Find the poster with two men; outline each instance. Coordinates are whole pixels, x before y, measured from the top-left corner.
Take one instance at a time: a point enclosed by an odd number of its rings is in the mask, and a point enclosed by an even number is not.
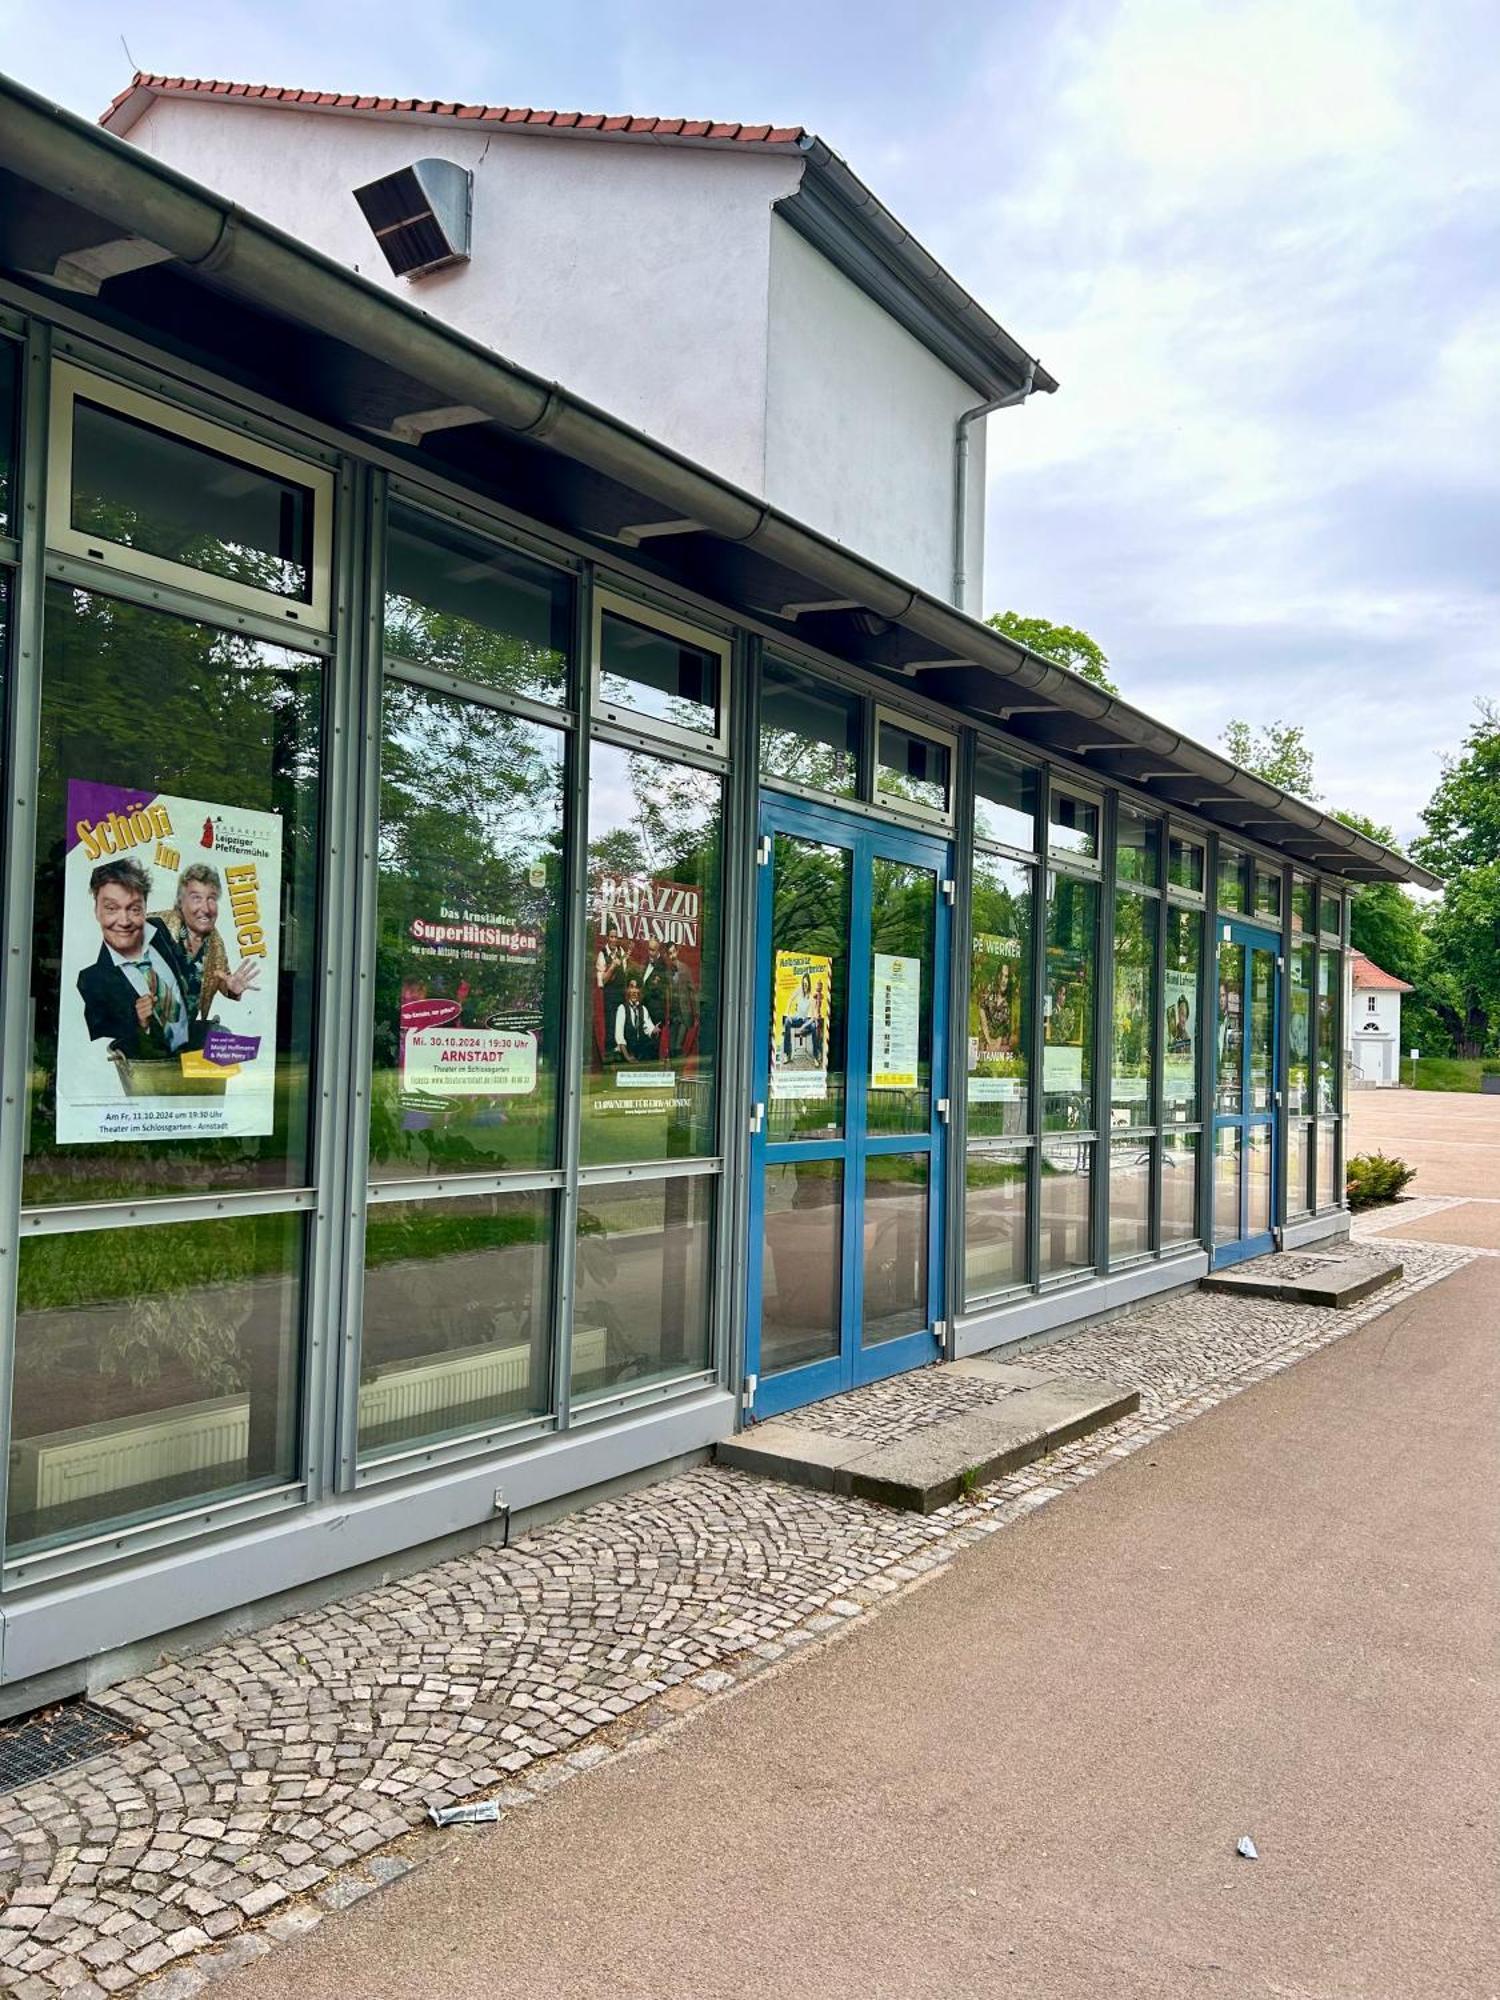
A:
[[[57,1138],[74,1144],[189,1137],[263,1135],[273,1130],[283,822],[277,814],[82,780],[68,781],[57,1076]]]

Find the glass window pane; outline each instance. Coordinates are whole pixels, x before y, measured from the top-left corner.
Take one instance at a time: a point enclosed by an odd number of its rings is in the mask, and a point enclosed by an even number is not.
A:
[[[1215,1108],[1221,1114],[1239,1114],[1243,1105],[1244,1033],[1243,1003],[1244,997],[1244,946],[1221,943],[1219,950],[1219,964],[1216,1067],[1217,1081]]]
[[[1317,1204],[1320,1210],[1328,1208],[1340,1201],[1342,1191],[1339,1187],[1337,1176],[1338,1122],[1331,1119],[1319,1119],[1317,1134]]]
[[[1043,1008],[1043,1058],[1044,1128],[1049,1129],[1090,1129],[1093,1123],[1094,966],[1098,924],[1098,889],[1095,883],[1052,874],[1049,878]]]
[[[370,1165],[374,1179],[540,1168],[556,1165],[557,1083],[561,1010],[564,736],[559,730],[393,680],[384,689]]]
[[[580,1400],[706,1369],[709,1365],[714,1183],[709,1177],[685,1177],[608,1187],[585,1185],[580,1191],[571,1393]]]
[[[1342,907],[1341,900],[1337,893],[1324,890],[1319,894],[1319,930],[1326,936],[1341,938]]]
[[[866,1348],[925,1329],[930,1323],[928,1291],[929,1198],[930,1158],[926,1155],[885,1155],[867,1158],[865,1169],[862,1339]]]
[[[1049,847],[1051,852],[1096,860],[1099,853],[1099,807],[1096,802],[1067,793],[1053,790],[1049,811]]]
[[[770,1030],[768,1136],[773,1143],[794,1138],[835,1138],[843,1133],[845,1116],[850,905],[853,858],[851,849],[778,832],[773,849],[773,985]]]
[[[1294,875],[1291,898],[1291,927],[1294,933],[1305,934],[1313,930],[1314,901],[1312,883],[1306,878]]]
[[[932,1019],[935,972],[934,946],[937,878],[932,870],[876,856],[871,862],[872,926],[870,1069],[866,1114],[867,1130],[874,1135],[927,1131],[931,1122]]]
[[[1247,858],[1243,851],[1221,842],[1218,860],[1218,908],[1233,913],[1243,913],[1247,908],[1246,887]]]
[[[1197,1215],[1197,1170],[1200,1140],[1198,1133],[1170,1132],[1163,1135],[1161,1159],[1161,1243],[1163,1248],[1197,1242],[1199,1233]]]
[[[877,731],[876,797],[899,803],[915,804],[930,812],[947,813],[951,801],[952,753],[949,745],[882,718]]]
[[[358,1448],[363,1455],[545,1414],[551,1402],[550,1357],[553,1195],[541,1191],[459,1197],[455,1200],[373,1203],[367,1213],[363,1323],[358,1400]]]
[[[975,837],[995,841],[1027,851],[1035,850],[1038,776],[1034,768],[1015,761],[997,751],[981,745],[975,758]]]
[[[1028,1037],[1034,868],[978,853],[974,858],[968,1040],[968,1128],[971,1136],[1027,1133],[1029,1126],[1027,1041]]]
[[[1288,1110],[1293,1115],[1312,1111],[1310,1075],[1312,1021],[1314,1017],[1313,996],[1316,983],[1316,946],[1310,942],[1294,947],[1290,954],[1290,979]]]
[[[1121,802],[1117,815],[1116,868],[1118,881],[1154,887],[1159,885],[1160,874],[1161,826],[1160,821]]]
[[[1159,904],[1153,899],[1120,890],[1115,911],[1113,1058],[1111,1093],[1111,1122],[1116,1125],[1140,1126],[1153,1124],[1152,1075],[1157,1019],[1155,991],[1155,960]]]
[[[969,1146],[966,1159],[964,1263],[966,1300],[971,1304],[999,1292],[1028,1284],[1028,1152],[986,1143]]]
[[[1310,1173],[1312,1164],[1311,1123],[1302,1119],[1292,1119],[1288,1125],[1288,1189],[1287,1212],[1291,1218],[1307,1214],[1312,1206],[1313,1191],[1310,1185]]]
[[[383,642],[387,655],[443,670],[478,685],[541,701],[566,700],[573,613],[571,577],[455,527],[398,508],[392,511],[387,536]]]
[[[1258,1124],[1248,1127],[1245,1164],[1247,1211],[1246,1235],[1254,1237],[1268,1233],[1272,1225],[1272,1177],[1273,1135],[1271,1126]]]
[[[79,396],[73,402],[73,446],[70,524],[77,532],[307,604],[313,595],[313,538],[315,495],[312,487]]]
[[[30,1237],[20,1245],[8,1530],[10,1549],[180,1508],[191,1501],[291,1480],[298,1470],[302,1216],[283,1214]]]
[[[1254,872],[1255,894],[1255,915],[1273,920],[1279,924],[1282,913],[1282,879],[1281,874],[1257,865]]]
[[[1250,952],[1250,992],[1248,1033],[1249,1055],[1249,1091],[1248,1110],[1266,1113],[1272,1109],[1276,1060],[1275,1031],[1276,953],[1254,947]]]
[[[1338,1108],[1339,1061],[1339,984],[1340,954],[1323,950],[1318,956],[1317,1044],[1318,1110],[1324,1113]]]
[[[1152,1140],[1112,1140],[1109,1149],[1110,1175],[1109,1255],[1111,1264],[1150,1253],[1151,1245]]]
[[[589,797],[589,962],[593,969],[592,1014],[581,1146],[585,1165],[712,1153],[716,1129],[714,1091],[717,1052],[720,852],[723,785],[714,775],[598,742],[591,746]]]
[[[318,660],[247,636],[54,584],[47,589],[33,970],[34,1035],[25,1202],[32,1204],[305,1184],[316,960],[322,677]]]
[[[17,492],[16,435],[16,387],[18,376],[17,356],[19,351],[15,342],[0,336],[0,534],[13,535]]]
[[[719,735],[721,654],[707,645],[699,645],[607,608],[600,612],[599,694],[601,703],[628,716],[665,722],[676,728],[712,737]]]
[[[1042,1142],[1040,1185],[1040,1276],[1044,1278],[1093,1267],[1091,1190],[1093,1145],[1080,1141],[1048,1139]]]
[[[844,1178],[843,1161],[825,1159],[766,1164],[764,1177],[760,1372],[766,1375],[836,1355],[840,1346]]]
[[[1213,1240],[1216,1245],[1238,1242],[1241,1236],[1240,1212],[1241,1129],[1237,1126],[1220,1127],[1215,1134],[1213,1197]]]
[[[1199,988],[1203,918],[1200,911],[1168,907],[1167,916],[1164,1009],[1163,1021],[1166,1037],[1163,1072],[1163,1121],[1190,1124],[1198,1119]]]
[[[858,797],[862,706],[859,696],[814,678],[801,668],[768,656],[762,674],[760,730],[762,776],[779,779],[837,797]]]
[[[1169,842],[1168,880],[1171,885],[1194,894],[1202,894],[1204,885],[1205,854],[1202,845],[1173,835]]]

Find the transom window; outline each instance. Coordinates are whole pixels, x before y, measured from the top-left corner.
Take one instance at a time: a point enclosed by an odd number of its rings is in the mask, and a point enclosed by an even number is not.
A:
[[[49,470],[49,544],[65,555],[192,591],[277,619],[315,628],[329,625],[333,478],[328,471],[66,363],[54,367]]]
[[[731,644],[628,599],[597,590],[594,600],[595,719],[637,729],[664,739],[723,750]]]
[[[952,738],[922,730],[885,710],[876,711],[876,803],[885,803],[917,817],[947,821],[951,817],[955,744]]]

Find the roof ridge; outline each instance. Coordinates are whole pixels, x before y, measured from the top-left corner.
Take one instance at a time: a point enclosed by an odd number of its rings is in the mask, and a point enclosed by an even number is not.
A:
[[[632,114],[613,114],[484,104],[453,100],[327,91],[310,88],[169,75],[157,72],[135,71],[130,84],[114,97],[97,121],[103,126],[138,90],[165,95],[228,97],[311,108],[317,107],[395,115],[419,115],[565,130],[784,146],[799,145],[812,136],[805,127]]]

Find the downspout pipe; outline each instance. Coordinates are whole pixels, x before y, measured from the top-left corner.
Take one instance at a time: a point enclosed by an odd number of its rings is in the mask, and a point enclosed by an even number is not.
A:
[[[957,610],[963,611],[967,580],[967,559],[966,555],[970,476],[970,433],[973,425],[996,411],[1023,403],[1033,392],[1038,364],[1034,358],[1028,358],[1025,382],[1019,389],[970,409],[957,419],[955,439],[954,520],[954,557],[952,602]]]

